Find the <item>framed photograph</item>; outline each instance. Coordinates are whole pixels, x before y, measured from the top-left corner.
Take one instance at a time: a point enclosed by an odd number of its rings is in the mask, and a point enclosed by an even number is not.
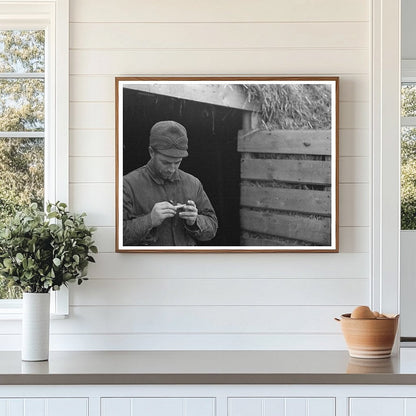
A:
[[[116,251],[121,252],[338,252],[338,77],[116,77]]]

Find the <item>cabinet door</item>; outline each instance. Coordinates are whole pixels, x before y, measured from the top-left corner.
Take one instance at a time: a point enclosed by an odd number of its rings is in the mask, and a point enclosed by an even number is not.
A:
[[[350,398],[350,409],[349,416],[403,416],[416,415],[416,398]]]
[[[88,398],[82,398],[20,398],[12,399],[4,398],[0,400],[0,416],[83,416],[88,416]]]
[[[228,416],[335,416],[335,398],[230,398],[228,401]]]
[[[215,415],[215,398],[101,398],[101,416],[211,416]]]

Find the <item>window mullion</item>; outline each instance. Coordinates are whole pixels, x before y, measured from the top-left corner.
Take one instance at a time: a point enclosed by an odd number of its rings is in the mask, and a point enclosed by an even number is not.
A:
[[[416,125],[416,117],[402,117],[401,120],[401,126],[404,127],[415,127]]]
[[[30,131],[20,132],[22,131],[16,132],[11,132],[5,131],[7,132],[0,132],[0,138],[42,138],[46,137],[44,131]]]
[[[0,71],[0,79],[23,79],[27,78],[28,79],[45,79],[45,73],[1,73]]]

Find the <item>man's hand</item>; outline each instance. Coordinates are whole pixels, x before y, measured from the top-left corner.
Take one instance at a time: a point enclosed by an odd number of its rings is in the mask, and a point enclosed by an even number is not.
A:
[[[197,210],[195,202],[191,200],[188,200],[182,212],[179,212],[179,216],[180,218],[185,220],[187,225],[190,226],[194,225],[196,221],[198,214],[198,210]]]
[[[152,209],[151,213],[151,217],[152,227],[157,227],[162,224],[162,222],[167,218],[175,217],[176,211],[174,207],[170,202],[164,201],[165,202],[160,202],[155,204]]]

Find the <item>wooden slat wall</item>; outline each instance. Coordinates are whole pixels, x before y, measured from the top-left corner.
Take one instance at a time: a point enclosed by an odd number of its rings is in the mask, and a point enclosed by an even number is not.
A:
[[[330,162],[305,160],[289,160],[259,159],[243,158],[241,161],[241,178],[255,180],[269,180],[287,182],[302,184],[328,185],[331,181],[331,166]]]
[[[304,246],[308,245],[321,246],[331,246],[331,173],[331,132],[314,130],[273,130],[271,131],[254,131],[245,133],[241,131],[238,138],[238,150],[241,154],[241,177],[244,183],[241,187],[240,206],[240,223],[242,231],[240,238],[241,245],[250,246]],[[310,189],[310,185],[319,185],[324,188],[319,190]],[[309,159],[318,156],[319,160]]]
[[[238,141],[238,152],[258,152],[284,154],[297,154],[320,155],[331,155],[331,131],[311,130],[276,130],[274,131],[255,131],[244,134],[240,134]]]
[[[317,245],[330,245],[330,218],[310,218],[294,217],[282,214],[276,214],[265,211],[252,211],[242,208],[240,212],[241,229],[262,235],[266,234],[273,236],[303,241]]]
[[[183,349],[189,348],[264,349],[346,348],[339,327],[333,318],[369,301],[370,175],[369,94],[371,82],[370,64],[371,2],[367,0],[265,0],[260,3],[246,0],[199,2],[197,8],[194,1],[70,0],[70,205],[72,209],[87,212],[89,223],[98,227],[96,235],[100,252],[90,270],[90,280],[70,291],[70,319],[52,321],[51,347],[55,349]],[[114,182],[114,77],[124,75],[305,75],[340,76],[340,254],[115,254],[114,249],[115,197]],[[4,322],[0,328],[0,349],[20,348],[20,324]]]
[[[245,185],[241,187],[241,205],[246,207],[270,209],[275,210],[293,212],[299,212],[305,214],[313,214],[330,215],[331,209],[331,191],[318,191],[310,190],[306,192],[304,190],[296,189],[275,188],[265,187],[258,187]]]

